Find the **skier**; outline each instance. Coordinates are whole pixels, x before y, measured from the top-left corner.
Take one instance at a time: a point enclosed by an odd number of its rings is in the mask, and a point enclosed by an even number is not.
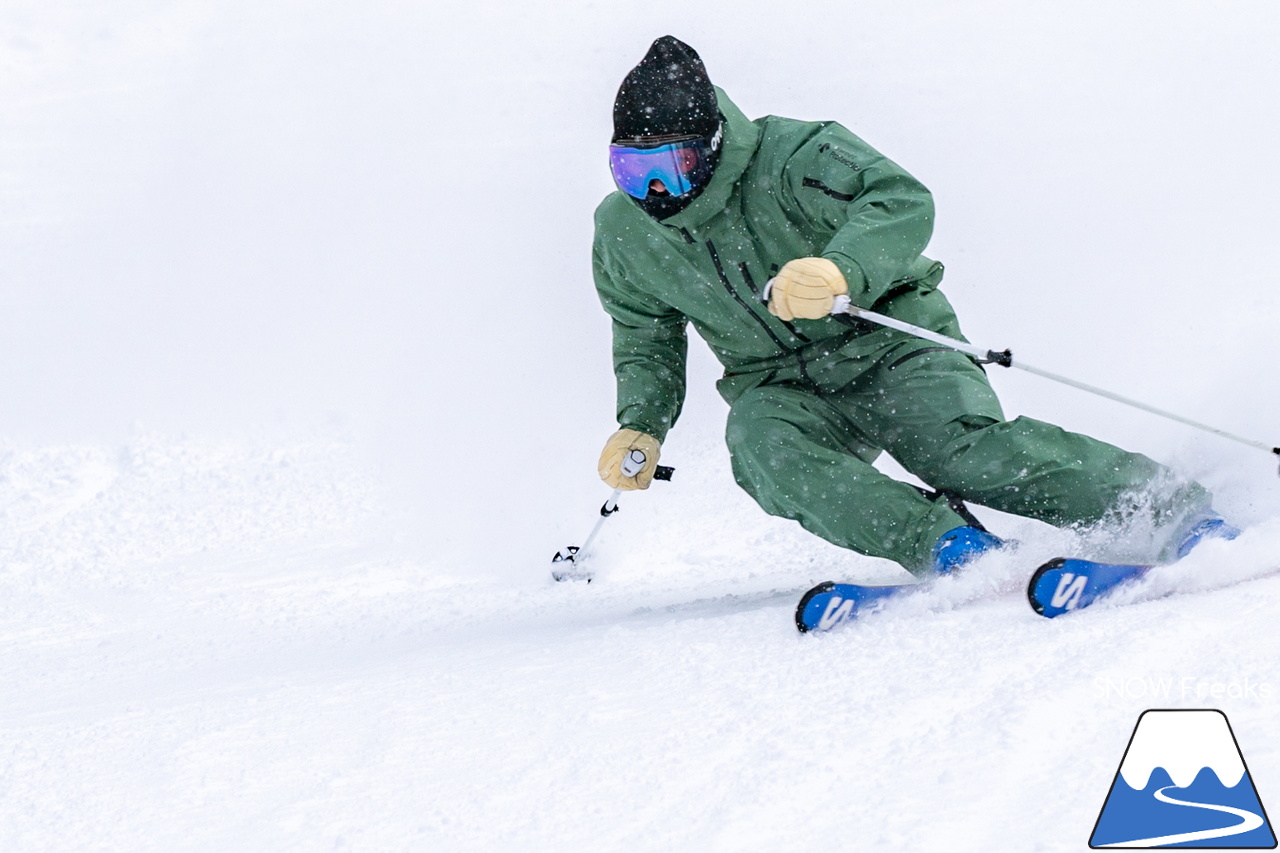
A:
[[[610,162],[617,189],[596,209],[593,263],[597,292],[612,321],[619,430],[606,441],[598,473],[614,489],[647,489],[659,459],[660,445],[678,418],[685,393],[686,325],[691,323],[725,367],[717,388],[731,407],[725,431],[735,479],[768,513],[794,520],[824,539],[859,553],[892,559],[917,576],[948,572],[1006,543],[980,526],[961,500],[1062,526],[1086,525],[1148,511],[1161,535],[1155,545],[1161,560],[1183,555],[1202,537],[1238,534],[1211,509],[1209,493],[1150,459],[1028,417],[1006,420],[982,367],[971,357],[900,332],[831,313],[836,295],[848,295],[853,304],[956,338],[962,337],[953,308],[939,289],[944,266],[922,255],[931,235],[934,209],[930,194],[917,180],[835,121],[807,122],[772,116],[750,121],[709,78],[698,53],[672,36],[660,37],[624,80],[615,99]],[[871,464],[883,450],[937,491],[927,492],[888,477]],[[622,460],[637,448],[648,460],[634,477],[622,473]]]

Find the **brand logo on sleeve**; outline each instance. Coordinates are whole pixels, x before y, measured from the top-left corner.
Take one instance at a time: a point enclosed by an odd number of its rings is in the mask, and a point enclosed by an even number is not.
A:
[[[856,171],[860,170],[861,166],[853,160],[846,154],[828,143],[824,143],[818,147],[819,153],[826,153],[842,164]]]

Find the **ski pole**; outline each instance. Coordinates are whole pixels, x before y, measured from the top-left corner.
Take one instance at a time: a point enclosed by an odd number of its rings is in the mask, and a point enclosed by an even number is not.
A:
[[[618,511],[618,500],[622,490],[615,488],[601,507],[597,521],[582,546],[571,545],[556,553],[552,559],[553,567],[569,564],[564,568],[553,568],[552,575],[556,581],[575,580],[591,581],[591,574],[580,569],[589,553],[589,549],[603,525],[604,521]],[[624,458],[621,465],[621,472],[628,477],[634,477],[642,470],[647,460],[646,456],[641,450],[633,449]],[[674,471],[672,467],[658,465],[655,469],[654,479],[669,481]]]
[[[903,332],[974,356],[980,364],[991,363],[1006,367],[1013,367],[1146,412],[1258,449],[1280,456],[1280,446],[1241,436],[1103,389],[1015,360],[1010,349],[997,351],[976,346],[896,319],[854,306],[846,294],[835,297],[832,315],[848,315]]]

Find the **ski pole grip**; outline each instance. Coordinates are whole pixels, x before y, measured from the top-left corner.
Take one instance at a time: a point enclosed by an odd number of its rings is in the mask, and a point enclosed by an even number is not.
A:
[[[646,456],[641,450],[633,449],[627,453],[621,464],[621,473],[627,477],[635,477],[643,468],[647,460]]]
[[[641,450],[633,449],[623,459],[620,468],[624,476],[635,477],[643,468],[647,461],[647,457]],[[670,481],[675,469],[669,466],[655,465],[654,480]]]

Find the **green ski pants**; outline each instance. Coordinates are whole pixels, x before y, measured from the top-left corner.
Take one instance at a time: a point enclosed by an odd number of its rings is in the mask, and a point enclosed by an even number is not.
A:
[[[1095,523],[1123,506],[1126,497],[1162,482],[1151,498],[1159,520],[1170,523],[1209,506],[1209,495],[1197,483],[1177,480],[1169,470],[1147,458],[1031,418],[1006,419],[981,367],[957,351],[910,346],[893,348],[849,387],[826,394],[800,382],[774,382],[754,387],[732,403],[726,433],[736,480],[770,514],[796,520],[810,531],[835,544],[868,555],[892,559],[919,576],[932,571],[932,547],[942,534],[966,523],[943,498],[931,499],[915,488],[879,472],[871,463],[882,449],[931,487],[977,504],[1061,526]]]

